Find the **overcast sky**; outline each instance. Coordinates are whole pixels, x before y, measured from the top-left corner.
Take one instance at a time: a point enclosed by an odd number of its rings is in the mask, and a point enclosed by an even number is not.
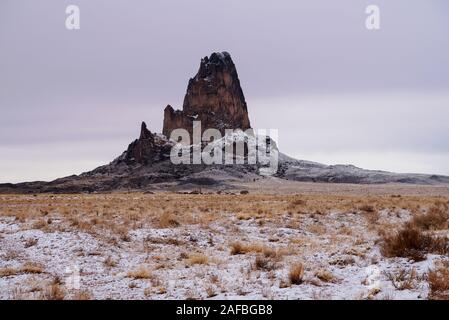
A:
[[[254,128],[279,128],[279,147],[283,152],[295,157],[329,164],[348,163],[370,169],[382,169],[400,172],[449,173],[449,1],[445,0],[328,0],[292,1],[138,0],[0,0],[0,182],[46,180],[87,171],[110,161],[124,151],[129,143],[139,135],[140,121],[145,120],[152,131],[161,132],[164,107],[168,104],[180,109],[189,79],[198,69],[201,58],[215,51],[229,51],[235,62],[248,105],[251,123]],[[81,30],[70,31],[65,28],[65,7],[70,4],[77,4],[81,11]],[[373,3],[380,7],[380,30],[370,31],[365,28],[365,7]]]

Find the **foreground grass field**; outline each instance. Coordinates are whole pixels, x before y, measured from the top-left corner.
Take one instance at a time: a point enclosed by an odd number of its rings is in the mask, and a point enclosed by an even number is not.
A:
[[[209,298],[280,299],[444,299],[449,297],[449,200],[447,196],[383,194],[370,195],[326,194],[268,194],[212,192],[190,193],[132,193],[69,195],[0,195],[0,299],[205,299]]]

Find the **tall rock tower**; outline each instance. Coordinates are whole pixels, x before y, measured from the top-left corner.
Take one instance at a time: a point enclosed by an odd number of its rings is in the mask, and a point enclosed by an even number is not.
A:
[[[235,66],[229,53],[224,52],[220,53],[214,53],[209,57],[204,57],[201,61],[200,67],[198,72],[194,77],[189,80],[182,111],[173,109],[169,104],[165,109],[164,113],[163,134],[169,138],[172,130],[179,128],[185,129],[191,133],[194,120],[201,121],[202,131],[211,128],[219,129],[222,134],[224,134],[225,129],[240,129],[245,130],[251,128],[246,103]]]

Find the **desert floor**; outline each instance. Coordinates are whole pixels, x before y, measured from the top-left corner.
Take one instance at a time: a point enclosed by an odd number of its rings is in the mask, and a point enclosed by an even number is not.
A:
[[[444,299],[449,297],[449,186],[430,187],[397,185],[371,186],[300,183],[278,183],[273,180],[266,183],[240,185],[233,190],[221,191],[205,189],[179,192],[156,191],[152,193],[132,192],[127,193],[56,195],[0,195],[0,299],[306,299]]]

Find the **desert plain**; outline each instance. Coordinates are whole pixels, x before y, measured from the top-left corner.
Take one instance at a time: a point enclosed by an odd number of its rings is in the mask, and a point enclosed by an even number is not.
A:
[[[425,186],[397,184],[368,185],[305,183],[268,178],[254,183],[241,183],[225,189],[158,187],[146,192],[133,190],[109,193],[74,194],[0,194],[0,299],[449,299],[449,185]]]

